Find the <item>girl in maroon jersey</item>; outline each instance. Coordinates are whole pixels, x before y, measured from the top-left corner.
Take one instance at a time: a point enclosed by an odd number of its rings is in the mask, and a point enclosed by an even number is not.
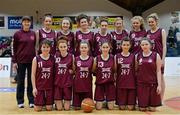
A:
[[[89,26],[89,24],[90,20],[88,16],[83,14],[79,14],[81,15],[77,16],[76,21],[77,19],[77,25],[79,29],[80,30],[76,31],[75,38],[75,45],[76,43],[75,48],[76,46],[75,51],[76,49],[75,54],[75,56],[79,56],[80,54],[79,48],[80,46],[80,42],[83,40],[85,40],[89,42],[90,47],[89,51],[89,55],[92,55],[94,50],[93,48],[94,40],[93,42],[94,36],[94,32],[90,31]]]
[[[131,45],[130,39],[128,38],[124,38],[121,43],[122,52],[117,54],[116,57],[117,76],[116,83],[116,101],[119,106],[119,109],[124,110],[126,107],[127,105],[128,110],[133,110],[135,106],[136,98],[135,81],[135,56],[129,52]]]
[[[161,89],[161,59],[158,53],[151,51],[151,49],[152,45],[150,40],[146,38],[145,38],[141,40],[141,44],[142,52],[138,53],[136,57],[137,63],[137,90],[138,104],[140,111],[145,111],[149,110],[152,111],[156,111],[156,107],[161,106],[161,95],[160,97]]]
[[[102,42],[104,39],[109,41],[111,44],[112,41],[111,34],[108,33],[108,20],[104,18],[105,19],[101,19],[100,22],[100,28],[99,32],[96,33],[94,37],[94,49],[97,49],[95,50],[94,51],[94,56],[100,55],[101,53],[100,47],[102,43]]]
[[[57,38],[60,36],[66,36],[68,39],[68,52],[72,53],[73,55],[74,51],[74,47],[75,49],[74,43],[75,45],[74,37],[74,33],[70,30],[72,30],[72,25],[73,27],[71,19],[68,17],[64,17],[62,20],[61,25],[61,29],[57,34]]]
[[[114,74],[115,72],[115,63],[114,56],[110,54],[109,54],[111,46],[111,44],[108,40],[104,40],[102,43],[100,48],[102,52],[100,56],[99,54],[95,59],[95,68],[96,80],[95,84],[96,84],[95,92],[96,108],[97,110],[101,110],[103,105],[103,104],[104,99],[107,103],[107,104],[108,109],[112,110],[114,108],[115,94]]]
[[[121,40],[127,37],[128,37],[128,33],[127,30],[124,29],[123,19],[121,17],[117,17],[115,20],[114,24],[115,30],[111,32],[113,39],[113,51],[112,52],[114,55],[118,53],[121,53],[122,50],[120,46],[121,44]]]
[[[150,30],[148,30],[147,35],[147,36],[153,43],[153,45],[152,50],[157,52],[157,54],[158,52],[162,60],[161,68],[162,76],[162,90],[161,97],[163,100],[165,89],[165,81],[163,76],[164,72],[165,57],[166,55],[167,50],[166,43],[166,33],[164,29],[158,27],[160,26],[158,26],[159,20],[158,15],[156,13],[150,14],[147,18],[148,24],[150,28]]]
[[[41,54],[34,57],[32,64],[32,74],[31,78],[33,87],[34,105],[35,105],[34,108],[35,111],[41,111],[44,105],[46,106],[46,110],[49,111],[53,110],[52,109],[53,99],[53,89],[54,69],[54,61],[55,61],[53,56],[51,54],[50,56],[51,41],[47,40],[43,40],[41,43]]]
[[[43,27],[40,29],[36,31],[36,39],[37,37],[36,46],[37,52],[38,54],[42,52],[41,51],[39,48],[39,43],[40,45],[42,41],[46,39],[47,39],[52,42],[51,45],[51,49],[50,54],[54,55],[56,51],[56,43],[55,45],[56,36],[57,36],[55,31],[51,29],[53,28],[51,28],[52,26],[52,17],[49,13],[48,15],[45,15],[43,19]]]
[[[92,56],[89,56],[89,51],[90,49],[89,42],[85,41],[81,41],[80,44],[80,56],[77,56],[75,59],[74,69],[75,75],[74,79],[73,94],[73,105],[76,110],[79,109],[80,109],[81,103],[84,98],[92,98],[92,72],[93,64],[94,60]]]
[[[140,42],[143,37],[146,37],[146,31],[144,27],[144,19],[140,16],[135,16],[131,19],[132,25],[132,31],[131,29],[130,34],[129,36],[132,42],[132,53],[136,54],[141,51],[142,51],[140,46]]]
[[[72,82],[73,78],[72,74],[73,62],[73,55],[69,53],[68,52],[68,38],[64,36],[60,36],[57,41],[57,46],[59,50],[59,52],[56,52],[55,57],[55,78],[54,85],[55,83],[54,98],[57,109],[58,110],[62,110],[64,105],[64,107],[65,111],[70,109],[70,104],[72,96]]]

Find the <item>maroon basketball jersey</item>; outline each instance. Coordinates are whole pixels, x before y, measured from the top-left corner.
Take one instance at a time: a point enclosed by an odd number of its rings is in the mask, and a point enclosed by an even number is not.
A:
[[[157,74],[156,70],[157,71],[156,61],[157,53],[155,52],[153,52],[149,55],[151,56],[145,57],[144,57],[142,52],[138,54],[137,57],[138,66],[137,77],[137,82],[140,83],[152,83],[157,84]]]
[[[52,42],[51,47],[50,54],[54,55],[56,51],[56,43],[55,42],[56,38],[56,34],[54,30],[50,30],[52,31],[48,33],[46,32],[42,29],[40,29],[39,32],[39,43],[40,45],[42,41],[46,39],[50,40]]]
[[[72,70],[73,61],[73,57],[72,55],[68,53],[67,56],[63,57],[61,56],[59,52],[56,52],[55,57],[55,82],[54,80],[55,85],[60,87],[61,88],[67,87],[71,87],[72,85],[73,76],[71,75],[69,71]]]
[[[94,52],[94,56],[100,55],[101,53],[100,46],[102,45],[102,41],[106,40],[107,41],[111,43],[112,41],[111,34],[108,33],[104,36],[102,36],[99,32],[95,34],[94,39],[94,50],[95,48]]]
[[[152,33],[149,29],[147,32],[147,38],[149,38],[152,42],[153,46],[152,47],[152,51],[154,51],[158,53],[161,57],[162,59],[163,51],[162,36],[162,30],[160,27],[156,32]]]
[[[120,46],[121,44],[122,39],[125,39],[123,38],[128,37],[128,32],[126,30],[122,30],[122,33],[117,33],[116,31],[112,31],[111,33],[113,37],[113,46],[112,44],[113,48],[113,52],[112,52],[114,55],[121,52],[122,50]]]
[[[61,31],[57,33],[57,38],[60,36],[66,36],[68,39],[68,52],[73,54],[74,52],[74,47],[75,49],[74,44],[74,33],[73,32],[69,32],[67,35],[63,34]]]
[[[131,31],[129,36],[132,42],[132,48],[131,46],[132,50],[132,53],[136,54],[141,51],[142,51],[140,46],[140,42],[144,36],[145,38],[147,34],[145,30],[141,30],[143,31],[134,32],[136,31]]]
[[[42,90],[53,89],[54,71],[53,73],[54,69],[54,57],[50,55],[49,59],[47,60],[42,59],[39,55],[37,56],[36,57],[37,62],[36,77],[36,87],[38,90]]]
[[[126,57],[124,56],[120,53],[119,52],[116,56],[117,72],[117,77],[116,81],[117,85],[116,84],[117,88],[135,88],[135,58],[134,54],[130,54],[130,55]]]
[[[83,60],[79,57],[81,56],[79,56],[75,58],[75,69],[76,67],[75,71],[74,86],[75,93],[76,92],[91,92],[92,90],[92,73],[93,59],[94,61],[93,57],[89,57],[87,60]]]
[[[93,49],[94,39],[93,41],[94,37],[94,32],[91,32],[91,31],[88,33],[82,33],[81,31],[77,31],[75,37],[76,35],[76,47],[75,56],[79,56],[80,54],[80,49],[79,51],[80,47],[80,42],[83,40],[87,40],[89,42],[90,46],[90,52],[89,50],[90,55],[92,55]]]
[[[97,65],[96,66],[96,84],[102,84],[107,83],[114,82],[114,74],[113,70],[114,66],[114,56],[110,54],[109,57],[109,59],[105,61],[105,60],[102,59],[101,55],[98,55],[96,58]]]

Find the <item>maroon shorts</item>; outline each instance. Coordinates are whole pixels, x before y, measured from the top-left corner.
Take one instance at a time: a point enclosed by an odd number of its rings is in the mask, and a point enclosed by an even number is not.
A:
[[[154,107],[161,106],[161,99],[160,95],[158,95],[156,91],[157,89],[157,85],[151,84],[138,84],[137,88],[137,92],[138,102],[139,107],[144,107],[142,108],[149,107]]]
[[[54,93],[54,100],[71,100],[72,98],[72,87],[61,88],[57,86],[55,86]]]
[[[37,96],[34,98],[34,104],[37,106],[52,105],[53,103],[53,90],[51,89],[49,90],[38,90]]]
[[[116,96],[115,91],[115,87],[114,83],[109,83],[105,84],[96,84],[95,93],[95,97],[93,98],[97,101],[105,101],[103,100],[110,101],[115,101]]]
[[[92,92],[73,92],[73,106],[76,107],[81,107],[81,103],[83,99],[88,98],[92,98]]]
[[[136,90],[134,89],[130,89],[118,88],[116,94],[116,101],[117,105],[135,105],[136,103]]]

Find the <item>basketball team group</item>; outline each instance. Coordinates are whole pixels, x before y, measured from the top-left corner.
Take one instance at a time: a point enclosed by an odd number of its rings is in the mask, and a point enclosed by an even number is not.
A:
[[[123,19],[120,16],[115,19],[113,32],[108,30],[108,22],[107,18],[100,19],[98,32],[93,32],[90,28],[90,20],[88,16],[84,14],[80,14],[76,18],[78,28],[76,32],[72,32],[72,20],[68,17],[64,17],[61,22],[59,32],[52,29],[52,15],[45,15],[43,19],[43,27],[35,32],[30,29],[32,19],[28,16],[22,17],[22,28],[15,33],[13,37],[13,55],[12,59],[13,65],[13,69],[17,69],[18,76],[17,79],[17,86],[16,97],[18,108],[24,108],[25,77],[27,72],[27,95],[29,106],[30,108],[34,108],[35,111],[40,111],[44,110],[50,111],[54,109],[59,110],[70,110],[72,105],[74,110],[80,110],[81,106],[82,100],[86,98],[90,98],[94,100],[96,110],[100,110],[104,107],[104,103],[106,103],[106,108],[112,111],[117,104],[120,110],[133,110],[137,109],[136,104],[139,111],[156,111],[156,107],[161,106],[165,89],[165,84],[163,75],[164,69],[164,64],[166,52],[166,34],[165,30],[159,27],[159,19],[156,13],[148,15],[146,21],[149,27],[148,29],[144,29],[144,19],[140,16],[134,16],[131,20],[132,29],[128,32],[124,27]],[[95,86],[95,90],[93,94],[93,86]],[[95,84],[93,81],[93,76],[95,80]]]

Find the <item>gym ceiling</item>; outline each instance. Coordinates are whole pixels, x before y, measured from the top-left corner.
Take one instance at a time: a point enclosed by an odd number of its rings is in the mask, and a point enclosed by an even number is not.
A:
[[[132,12],[133,16],[138,15],[142,15],[143,12],[162,2],[166,0],[108,0],[113,3],[114,3],[119,6],[131,12]]]

